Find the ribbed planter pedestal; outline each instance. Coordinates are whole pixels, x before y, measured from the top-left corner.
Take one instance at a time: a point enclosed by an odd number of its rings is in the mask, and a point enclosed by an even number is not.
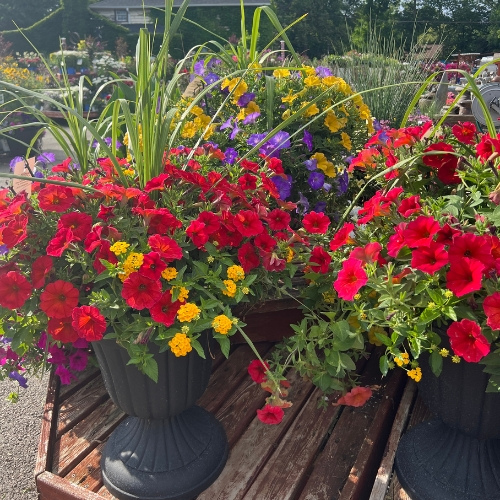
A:
[[[468,363],[463,360],[455,365],[449,358],[445,358],[441,375],[437,378],[431,372],[426,359],[421,362],[423,374],[419,387],[420,396],[431,411],[437,416],[436,420],[425,422],[413,428],[401,439],[396,456],[396,470],[400,483],[413,500],[498,500],[500,496],[500,394],[484,393],[489,377],[483,373],[483,366],[475,363]]]
[[[104,449],[101,461],[102,478],[106,487],[113,495],[122,500],[190,500],[213,483],[223,469],[227,459],[228,445],[223,427],[210,413],[194,404],[207,387],[211,369],[210,357],[204,360],[193,351],[184,357],[176,358],[169,350],[160,354],[155,346],[150,346],[159,367],[158,384],[138,371],[135,366],[126,364],[129,359],[127,352],[111,339],[93,343],[106,388],[113,402],[129,416],[111,435]],[[200,338],[206,346],[208,342],[206,334]]]

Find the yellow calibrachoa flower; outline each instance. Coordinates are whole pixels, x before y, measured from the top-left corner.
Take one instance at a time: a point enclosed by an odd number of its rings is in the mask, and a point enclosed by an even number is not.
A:
[[[311,159],[315,159],[317,162],[317,168],[321,170],[329,177],[335,177],[336,175],[335,168],[333,163],[328,161],[326,157],[323,153],[318,152],[311,156]]]
[[[415,369],[410,370],[407,372],[408,376],[417,382],[418,382],[421,380],[422,376],[421,368],[420,367],[416,367]]]
[[[315,115],[319,113],[320,110],[319,109],[315,102],[306,110],[302,116],[307,118]],[[309,104],[308,102],[304,102],[301,107],[301,108],[305,107]]]
[[[129,177],[133,177],[135,174],[135,172],[133,168],[130,167],[124,170],[123,169],[123,174]]]
[[[177,312],[177,318],[182,322],[190,322],[194,319],[199,315],[201,311],[196,304],[192,303],[186,303],[181,306]]]
[[[351,151],[352,147],[352,143],[350,137],[347,133],[343,132],[341,134],[341,143],[344,147],[346,149],[349,151]]]
[[[177,276],[177,271],[175,268],[171,267],[168,267],[162,271],[161,275],[165,280],[169,281],[173,279]]]
[[[295,252],[289,247],[287,250],[287,254],[286,259],[287,263],[290,263],[292,261],[295,254]]]
[[[236,117],[237,120],[243,120],[249,115],[253,113],[260,112],[260,108],[255,101],[250,101],[247,105],[246,107],[242,108]]]
[[[196,133],[198,129],[193,121],[189,121],[184,124],[181,135],[182,138],[193,138]]]
[[[291,109],[287,109],[284,113],[283,111],[282,118],[283,122],[284,121],[288,119],[291,115]]]
[[[245,273],[242,267],[238,265],[231,265],[227,270],[227,275],[229,279],[235,281],[233,282],[237,282],[244,279],[245,277]]]
[[[308,76],[316,75],[316,71],[314,67],[308,66],[306,66],[303,68]]]
[[[223,282],[226,288],[221,292],[225,295],[230,297],[234,297],[236,293],[237,288],[235,282],[232,280],[223,280]]]
[[[318,76],[314,75],[310,75],[304,79],[304,84],[309,87],[318,86],[322,85],[321,84],[321,80]]]
[[[214,318],[212,322],[212,326],[217,333],[220,333],[224,335],[228,333],[231,329],[233,325],[233,324],[230,318],[229,318],[225,315],[219,315]]]
[[[332,112],[328,112],[326,117],[324,123],[332,133],[335,133],[344,127],[347,123],[347,118],[339,118]]]
[[[290,72],[288,69],[284,68],[280,68],[273,71],[273,76],[276,78],[285,78],[290,76]]]
[[[114,253],[117,257],[118,256],[125,253],[130,245],[130,244],[127,243],[123,241],[118,241],[111,245],[110,247],[110,251]]]
[[[195,115],[196,116],[200,116],[204,114],[204,112],[202,108],[196,105],[191,109],[191,113]]]
[[[234,91],[232,98],[233,104],[236,104],[240,97],[247,92],[248,86],[244,80],[240,78],[236,77],[231,80],[226,79],[222,82],[221,87],[223,89],[227,88],[230,92]]]
[[[290,89],[288,95],[282,98],[282,102],[285,103],[291,103],[299,97],[298,94],[293,94],[291,90]]]
[[[184,333],[176,333],[174,337],[168,342],[172,352],[176,357],[184,356],[188,353],[192,351],[191,341],[189,337]]]

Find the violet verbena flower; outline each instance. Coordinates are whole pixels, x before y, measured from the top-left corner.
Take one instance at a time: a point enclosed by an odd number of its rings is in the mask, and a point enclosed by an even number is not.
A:
[[[255,98],[255,93],[248,92],[244,94],[238,99],[237,104],[240,107],[246,107],[251,100],[252,102]]]
[[[305,130],[304,131],[303,141],[306,146],[308,149],[308,151],[312,151],[313,147],[313,137],[311,133],[309,131]]]
[[[279,131],[268,141],[259,148],[259,152],[263,155],[269,158],[278,157],[281,149],[290,148],[291,145],[289,137],[290,137],[289,133],[284,131]],[[254,134],[259,136],[262,134]],[[264,137],[268,134],[264,134]]]
[[[217,74],[213,73],[208,73],[204,78],[205,83],[208,85],[209,85],[218,81],[220,78]]]
[[[247,141],[247,144],[253,147],[255,146],[264,139],[267,135],[266,133],[263,133],[259,134],[251,134]]]
[[[246,125],[253,123],[255,123],[256,119],[262,114],[259,112],[255,112],[246,116],[243,121],[243,124]]]
[[[313,171],[317,169],[317,160],[315,159],[312,159],[304,161],[304,163],[306,167],[309,171]]]
[[[56,158],[54,153],[48,152],[46,152],[36,157],[36,162],[39,162],[45,165],[49,164],[55,161]]]
[[[19,372],[15,371],[9,373],[9,378],[18,382],[20,387],[22,387],[26,389],[28,387],[27,383],[27,379],[20,374]]]
[[[234,116],[230,116],[225,122],[220,125],[219,130],[223,130],[227,128],[233,128],[232,121],[234,118]]]
[[[205,73],[206,69],[205,64],[205,60],[201,59],[194,64],[194,73],[199,76],[203,76]]]
[[[233,129],[229,137],[230,137],[231,141],[232,139],[233,141],[236,136],[241,130],[237,125],[236,121],[233,128]]]
[[[309,202],[307,198],[300,192],[299,193],[299,200],[297,201],[297,205],[296,212],[301,215],[307,213],[309,210]]]
[[[315,71],[316,71],[316,75],[322,78],[328,77],[329,76],[333,76],[333,74],[329,68],[328,67],[318,66]]]
[[[238,153],[234,148],[228,147],[225,152],[224,155],[224,160],[227,164],[232,165],[236,160],[238,156]]]
[[[310,187],[315,190],[318,190],[323,187],[325,176],[320,172],[311,172],[307,181]]]
[[[271,179],[275,185],[278,190],[280,199],[285,200],[291,195],[292,181],[292,176],[288,175],[286,180],[281,176],[275,176]]]

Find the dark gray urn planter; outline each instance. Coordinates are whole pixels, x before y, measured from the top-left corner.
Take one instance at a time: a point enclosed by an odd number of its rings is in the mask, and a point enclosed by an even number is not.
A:
[[[161,353],[155,344],[150,347],[159,366],[159,376],[157,384],[132,365],[127,365],[129,357],[125,349],[117,345],[113,339],[92,343],[106,388],[113,402],[129,416],[111,434],[103,451],[101,465],[103,481],[108,490],[120,500],[190,500],[212,484],[224,468],[228,453],[228,442],[223,427],[210,413],[194,404],[207,387],[211,371],[211,360],[209,356],[204,361],[194,350],[186,356],[177,358],[169,351]],[[208,335],[201,335],[200,339],[206,348]]]
[[[427,407],[436,415],[436,419],[418,425],[406,433],[401,440],[396,455],[396,470],[400,483],[413,500],[500,500],[500,394],[485,393],[489,375],[483,373],[483,365],[463,361],[455,365],[449,358],[445,358],[441,375],[437,378],[429,368],[427,360],[423,360],[421,364],[423,375],[419,387],[419,393]]]

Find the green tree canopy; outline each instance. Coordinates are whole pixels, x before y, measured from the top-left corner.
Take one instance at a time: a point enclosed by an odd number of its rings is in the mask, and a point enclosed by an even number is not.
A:
[[[49,14],[60,6],[60,0],[0,0],[0,31],[15,29],[15,24],[22,28],[29,27]]]

